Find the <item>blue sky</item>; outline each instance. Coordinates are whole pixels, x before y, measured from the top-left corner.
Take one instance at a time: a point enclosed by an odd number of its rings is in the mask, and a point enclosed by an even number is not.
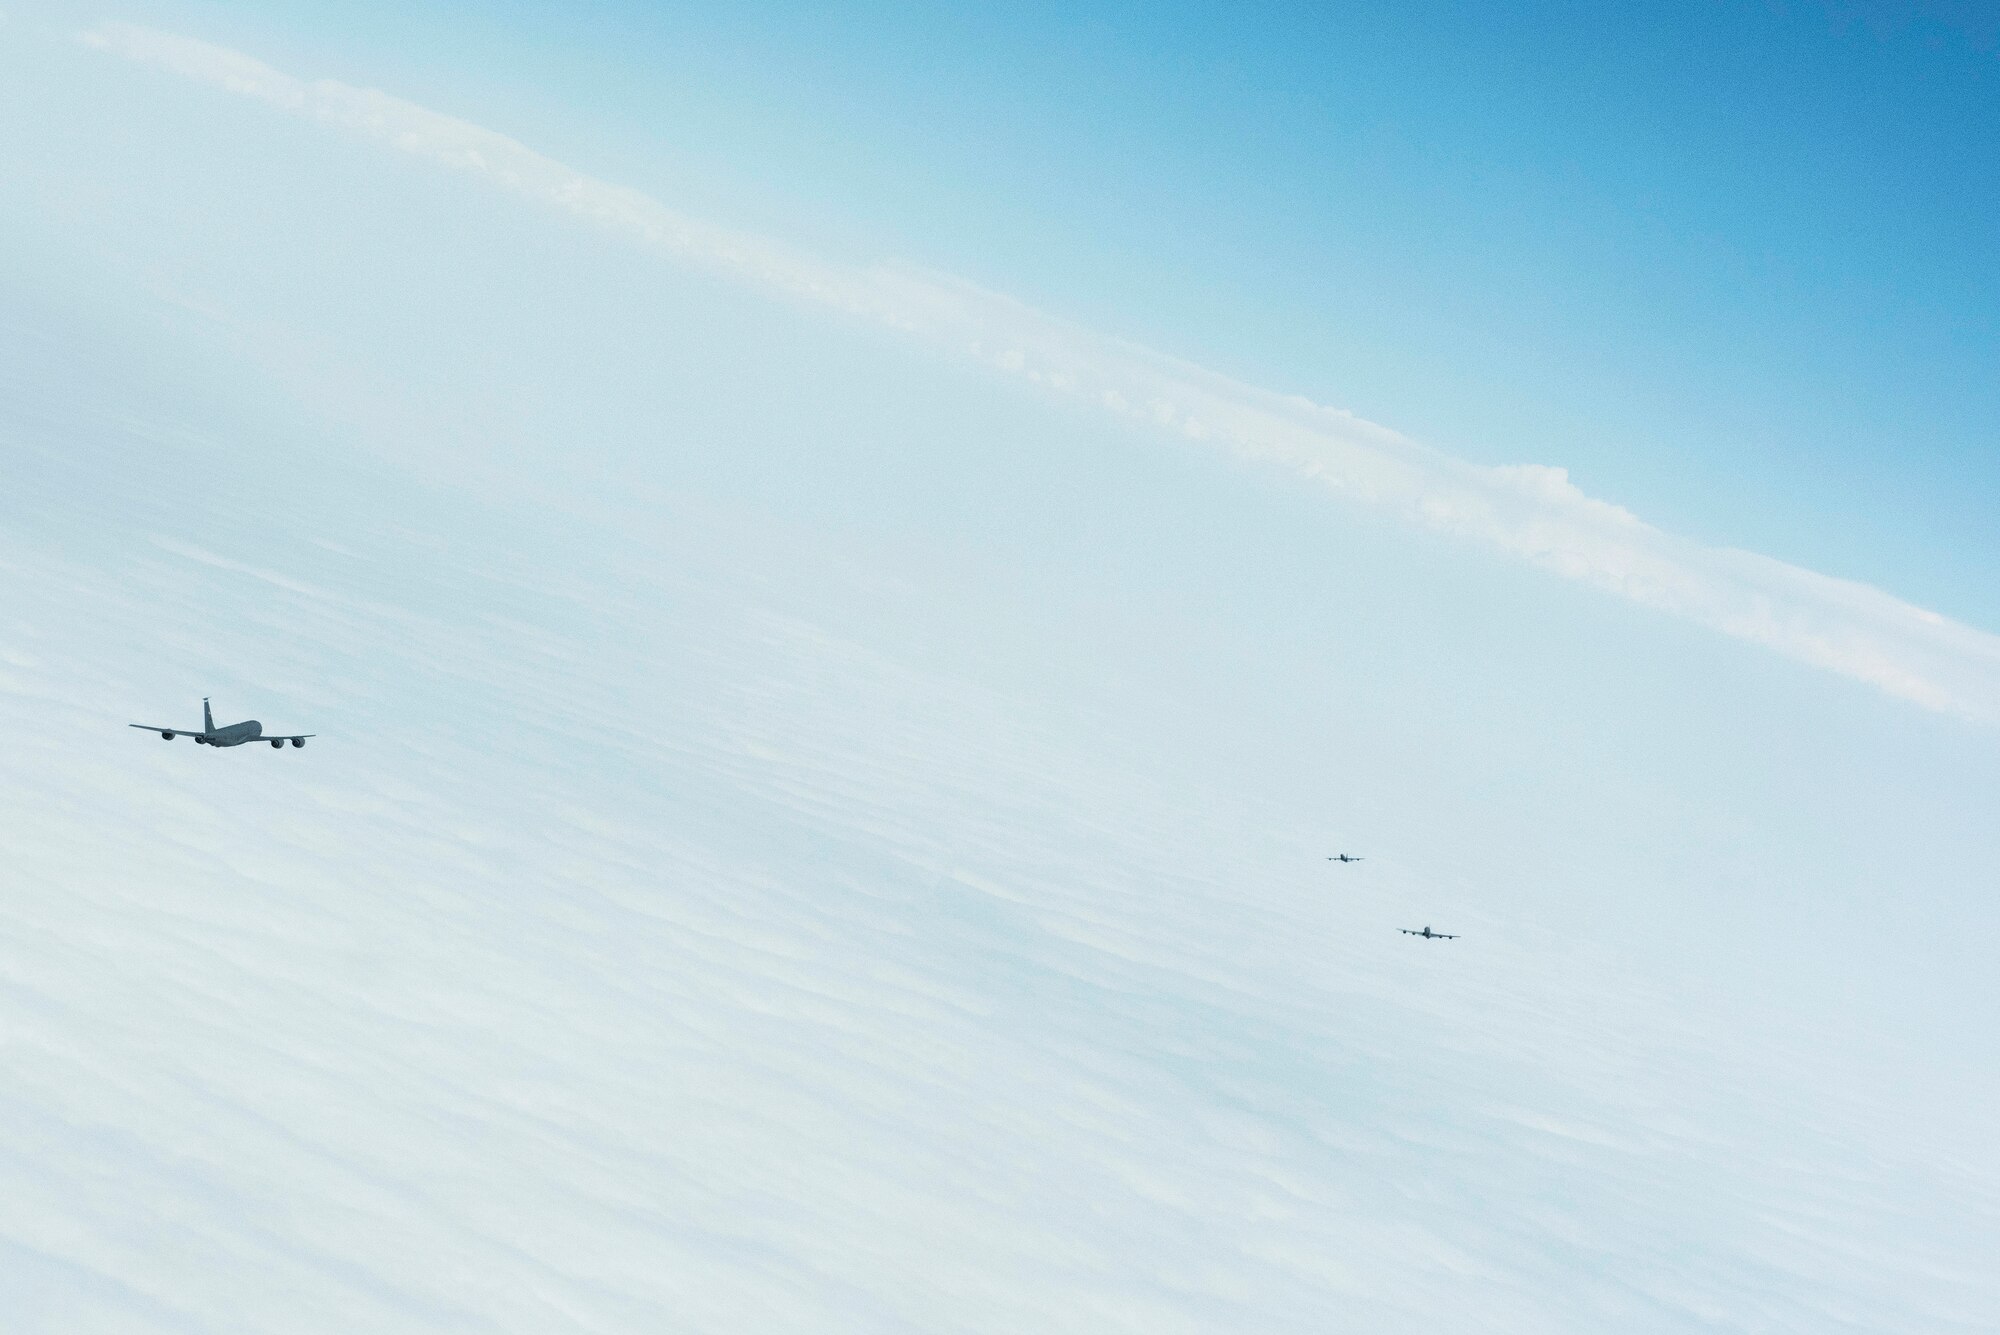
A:
[[[1993,513],[2000,491],[1999,303],[2000,166],[1984,146],[2000,137],[2000,59],[1992,24],[1971,5],[1704,5],[1368,6],[874,6],[342,6],[337,26],[310,6],[179,6],[217,40],[237,38],[276,58],[308,46],[331,73],[384,82],[502,129],[532,127],[536,146],[611,178],[667,193],[718,219],[859,258],[890,256],[942,268],[1251,380],[1344,406],[1472,459],[1564,463],[1589,489],[1681,531],[1881,585],[1979,625],[2000,624]]]

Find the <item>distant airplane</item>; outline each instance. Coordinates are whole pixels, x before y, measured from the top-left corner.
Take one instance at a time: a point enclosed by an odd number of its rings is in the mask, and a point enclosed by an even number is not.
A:
[[[1330,856],[1327,860],[1335,861],[1345,863],[1359,862],[1366,859],[1359,857],[1351,856],[1344,854]]]
[[[213,721],[208,697],[203,698],[204,727],[201,731],[181,730],[133,723],[129,726],[159,733],[166,741],[182,735],[194,737],[195,743],[221,747],[231,747],[254,741],[265,740],[274,748],[279,748],[288,740],[295,747],[303,747],[305,739],[314,734],[268,736],[262,733],[262,724],[255,720],[247,720],[218,729]]]
[[[1397,929],[1402,933],[1429,939],[1457,939],[1457,934],[1449,934],[1433,932],[1427,924],[1421,931],[1413,929]]]

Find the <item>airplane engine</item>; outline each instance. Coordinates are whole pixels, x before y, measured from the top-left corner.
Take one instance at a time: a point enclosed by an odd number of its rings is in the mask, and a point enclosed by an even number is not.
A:
[[[282,748],[284,739],[273,739],[269,744],[275,749]]]
[[[205,744],[205,739],[200,736],[195,736],[194,741],[198,744]]]
[[[170,731],[163,731],[161,735],[163,739],[171,741],[174,737],[174,733]]]
[[[301,737],[292,739],[292,745],[296,748],[302,748],[304,744],[305,739]]]

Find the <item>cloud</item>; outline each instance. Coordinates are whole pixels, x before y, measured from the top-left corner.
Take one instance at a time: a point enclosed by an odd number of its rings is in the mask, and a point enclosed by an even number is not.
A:
[[[1855,680],[1931,710],[2000,723],[2000,639],[1862,584],[1823,575],[1747,551],[1711,547],[1671,534],[1578,489],[1561,468],[1541,465],[1480,466],[1449,456],[1347,412],[1250,386],[1134,344],[1075,326],[950,277],[888,266],[865,268],[827,263],[774,241],[738,234],[686,216],[642,193],[589,177],[494,131],[374,90],[286,74],[232,49],[127,24],[106,22],[82,36],[94,47],[399,149],[570,214],[651,250],[771,293],[877,322],[1109,414],[1223,449],[1244,460],[1285,469],[1354,501],[1382,508],[1413,524],[1475,542],[1546,570]]]
[[[1481,955],[1384,958],[1393,919],[1334,931],[1299,867],[1293,816],[1138,770],[1001,694],[906,664],[787,610],[759,610],[769,570],[715,561],[701,600],[674,592],[706,540],[658,530],[639,559],[579,545],[575,587],[549,588],[537,557],[454,497],[373,495],[317,516],[363,559],[293,549],[276,570],[173,539],[110,556],[99,512],[76,516],[94,542],[34,543],[0,523],[0,565],[21,577],[8,614],[38,630],[18,688],[0,684],[0,794],[12,815],[0,982],[10,1075],[0,1086],[0,1302],[20,1330],[1179,1331],[1989,1329],[1992,1156],[1952,1158],[1931,1130],[1909,1138],[1897,1081],[1842,1082],[1788,1054],[1774,1073],[1757,1027],[1462,903]],[[164,680],[218,682],[232,716],[275,702],[237,675],[278,645],[333,697],[305,712],[342,721],[304,753],[203,752],[125,732],[104,702],[145,697]],[[176,517],[234,551],[268,498],[229,473]],[[399,617],[353,617],[387,568]],[[438,549],[408,536],[420,523],[489,535]],[[70,417],[66,446],[114,450]]]

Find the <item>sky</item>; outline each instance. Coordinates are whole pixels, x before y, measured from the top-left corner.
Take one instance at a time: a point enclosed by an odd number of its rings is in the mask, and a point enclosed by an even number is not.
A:
[[[1388,1330],[1979,1330],[1999,1317],[2000,1166],[1981,1121],[1995,1076],[1991,811],[2000,795],[2000,612],[1993,599],[1992,30],[1970,11],[1719,5],[1646,14],[1243,10],[774,10],[166,5],[9,9],[0,21],[0,561],[0,778],[10,870],[0,900],[0,1304],[42,1330]],[[310,745],[207,753],[124,725],[188,726],[201,697]]]
[[[784,7],[587,5],[212,6],[187,10],[270,56],[310,52],[323,72],[364,82],[395,76],[399,92],[502,130],[526,127],[551,155],[761,233],[936,267],[1267,386],[1333,403],[1486,463],[1555,458],[1601,493],[1683,531],[1895,589],[1927,606],[1992,625],[1995,403],[1994,275],[2000,173],[1978,146],[1998,133],[1993,19],[1978,5],[1720,3],[1619,8],[1574,4],[1391,7],[1259,6],[851,6],[805,15]]]

